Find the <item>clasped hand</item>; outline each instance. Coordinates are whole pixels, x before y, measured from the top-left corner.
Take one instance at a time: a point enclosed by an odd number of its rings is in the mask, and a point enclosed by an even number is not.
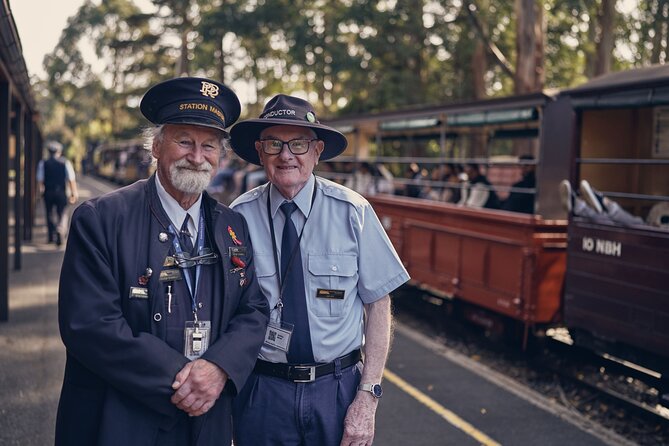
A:
[[[222,391],[228,378],[227,374],[218,366],[204,359],[198,359],[188,363],[178,372],[172,385],[175,392],[171,398],[171,402],[191,416],[198,416],[202,415],[212,408]]]

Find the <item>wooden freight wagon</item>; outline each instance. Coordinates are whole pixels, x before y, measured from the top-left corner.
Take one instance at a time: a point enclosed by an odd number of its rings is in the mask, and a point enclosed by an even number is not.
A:
[[[577,114],[576,141],[572,169],[572,184],[585,180],[607,197],[616,201],[630,214],[642,218],[637,223],[629,224],[595,222],[582,216],[573,216],[569,223],[568,257],[564,307],[565,321],[577,343],[645,365],[661,372],[665,381],[669,385],[669,66],[655,66],[648,68],[610,74],[594,80],[580,87],[563,93],[564,98],[569,98]]]
[[[560,320],[561,298],[565,266],[566,220],[546,220],[538,216],[463,207],[450,204],[415,200],[399,197],[377,195],[370,200],[416,285],[446,297],[460,299],[522,323],[526,333],[533,325],[553,323]],[[474,322],[491,328],[497,319],[488,314],[470,309],[464,312]]]

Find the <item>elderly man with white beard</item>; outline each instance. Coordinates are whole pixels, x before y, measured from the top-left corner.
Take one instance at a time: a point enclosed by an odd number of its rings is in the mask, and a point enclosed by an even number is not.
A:
[[[201,78],[176,78],[154,86],[145,94],[140,106],[143,115],[156,126],[147,131],[148,144],[158,166],[152,177],[84,203],[75,211],[62,269],[59,293],[59,321],[62,338],[68,353],[57,419],[55,445],[231,445],[231,401],[251,373],[264,336],[268,315],[268,304],[256,280],[252,248],[245,220],[240,215],[210,198],[205,191],[230,136],[225,129],[239,117],[240,105],[236,95],[221,83]]]

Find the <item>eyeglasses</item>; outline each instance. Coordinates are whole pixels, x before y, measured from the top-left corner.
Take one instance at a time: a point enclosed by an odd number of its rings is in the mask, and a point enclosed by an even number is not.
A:
[[[191,256],[187,253],[179,253],[174,255],[175,261],[178,267],[183,268],[189,268],[198,265],[205,265],[217,263],[218,255],[208,248],[204,248],[199,251],[197,256]]]
[[[284,141],[277,139],[262,139],[260,142],[264,153],[270,155],[277,155],[282,152],[284,144],[288,146],[290,152],[295,155],[305,154],[309,150],[310,142],[318,140],[316,139],[295,139],[288,141]]]

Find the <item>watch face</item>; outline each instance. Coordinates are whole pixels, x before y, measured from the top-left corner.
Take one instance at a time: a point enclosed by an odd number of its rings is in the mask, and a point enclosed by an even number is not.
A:
[[[376,398],[380,398],[382,396],[383,392],[382,388],[380,384],[374,384],[372,387],[371,391]]]

